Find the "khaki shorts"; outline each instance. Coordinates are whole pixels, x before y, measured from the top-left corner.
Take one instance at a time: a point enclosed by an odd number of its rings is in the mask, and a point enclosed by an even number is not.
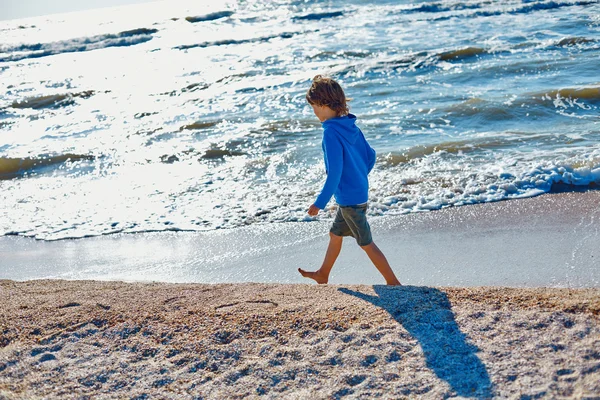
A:
[[[330,232],[337,236],[351,236],[355,238],[359,246],[365,246],[372,243],[372,237],[370,227],[367,221],[366,213],[367,209],[367,204],[361,204],[363,205],[345,206],[338,206],[338,210]]]

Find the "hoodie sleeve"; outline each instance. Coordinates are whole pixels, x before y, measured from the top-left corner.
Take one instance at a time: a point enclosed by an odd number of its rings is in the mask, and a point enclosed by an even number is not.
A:
[[[321,191],[314,204],[316,206],[320,209],[324,209],[327,204],[336,190],[341,179],[343,164],[343,149],[339,139],[335,133],[325,130],[323,138],[323,147],[325,154],[325,159],[327,174],[327,178]]]
[[[366,144],[367,148],[368,158],[367,173],[370,173],[374,166],[376,161],[376,152],[368,143]]]
[[[361,130],[360,132],[361,136],[366,149],[367,157],[367,174],[370,173],[373,168],[376,161],[376,154],[375,150],[371,147],[364,136],[364,135]]]

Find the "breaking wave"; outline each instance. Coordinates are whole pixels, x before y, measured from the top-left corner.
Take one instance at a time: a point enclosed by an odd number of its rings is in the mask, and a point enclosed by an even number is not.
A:
[[[581,99],[593,102],[597,102],[600,101],[600,86],[596,87],[570,88],[553,89],[546,91],[537,93],[533,93],[531,96],[542,101],[557,98]]]
[[[199,130],[211,128],[219,124],[221,122],[219,121],[202,122],[198,121],[193,123],[181,126],[179,131],[188,130]]]
[[[218,12],[210,13],[205,15],[197,16],[189,16],[185,18],[185,20],[191,23],[203,22],[207,21],[211,21],[219,19],[228,17],[234,14],[234,12],[230,11],[220,11],[222,12]]]
[[[389,165],[397,165],[407,163],[413,160],[419,159],[435,153],[442,152],[454,154],[463,153],[469,153],[482,150],[491,149],[499,149],[505,147],[510,147],[514,144],[509,140],[503,140],[499,138],[490,138],[476,141],[472,140],[445,142],[427,145],[417,145],[407,149],[402,152],[393,152],[381,157],[382,161]]]
[[[149,41],[153,38],[152,34],[157,33],[157,29],[141,28],[125,31],[115,34],[107,34],[66,40],[48,43],[24,44],[13,46],[0,47],[0,62],[4,62],[19,61],[24,59],[37,58],[66,53],[88,51],[112,47],[122,47],[135,45]]]
[[[24,176],[41,168],[53,165],[59,165],[67,162],[71,162],[83,160],[92,160],[96,157],[89,155],[65,154],[64,155],[48,156],[40,156],[32,158],[14,158],[0,157],[0,180],[6,180]]]
[[[410,8],[402,10],[403,13],[428,13],[432,14],[473,9],[478,9],[478,11],[467,13],[456,13],[432,18],[433,21],[441,21],[453,18],[491,17],[506,14],[514,15],[521,14],[527,14],[539,11],[553,10],[565,7],[596,5],[599,1],[588,1],[560,2],[550,1],[548,2],[536,2],[521,6],[506,6],[502,8],[484,10],[481,4],[488,5],[491,3],[473,4],[457,4],[450,7],[440,4],[423,5],[418,7]]]
[[[445,61],[463,59],[477,56],[481,54],[485,54],[488,53],[488,50],[482,48],[476,47],[469,47],[456,50],[445,52],[438,55],[440,60]]]
[[[233,45],[250,43],[261,42],[265,42],[270,40],[279,38],[283,39],[287,39],[291,38],[296,35],[301,34],[306,32],[285,32],[276,35],[272,35],[268,36],[244,39],[228,39],[209,42],[204,42],[195,44],[183,45],[174,47],[174,49],[181,50],[186,50],[196,48],[204,48],[214,46],[218,46]]]
[[[580,117],[592,117],[596,115],[600,98],[600,87],[585,87],[581,88],[572,88],[550,89],[538,92],[521,94],[506,101],[494,101],[477,98],[472,98],[439,110],[441,112],[446,113],[446,117],[466,117],[472,120],[477,119],[483,121],[508,121],[514,119],[522,118],[527,115],[549,117],[558,111],[570,108],[577,108]]]
[[[408,13],[420,13],[418,12],[427,13],[435,13],[452,11],[468,9],[477,9],[481,8],[481,4],[466,4],[462,3],[456,4],[452,6],[448,6],[440,3],[436,3],[434,4],[426,4],[411,8],[405,9],[404,8],[403,12]]]
[[[74,104],[74,99],[79,97],[84,99],[92,96],[95,92],[91,90],[75,93],[71,93],[48,95],[33,97],[18,101],[13,102],[10,107],[20,109],[31,108],[31,109],[54,108],[62,107]]]
[[[534,11],[555,9],[564,7],[592,5],[597,3],[597,1],[587,1],[565,2],[559,2],[552,1],[548,2],[542,2],[536,3],[521,7],[519,7],[509,11],[510,14],[518,14],[529,13]]]
[[[331,18],[342,16],[345,14],[341,11],[337,11],[335,12],[313,13],[308,14],[301,16],[296,16],[291,19],[295,20],[307,20],[314,21]]]
[[[596,42],[595,40],[586,38],[584,37],[566,37],[557,42],[556,43],[555,45],[560,47],[564,47],[573,46],[581,44],[592,43]]]

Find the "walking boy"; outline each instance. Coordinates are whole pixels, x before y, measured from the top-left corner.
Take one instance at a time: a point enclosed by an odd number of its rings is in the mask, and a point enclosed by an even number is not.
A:
[[[298,269],[302,276],[313,279],[320,284],[326,284],[331,270],[340,252],[344,236],[353,236],[385,279],[388,285],[400,285],[385,256],[372,240],[370,228],[366,218],[368,195],[368,175],[375,163],[375,151],[369,146],[362,132],[355,124],[356,116],[350,114],[346,102],[346,98],[342,88],[335,80],[317,75],[306,95],[307,100],[324,129],[322,145],[327,175],[323,188],[316,200],[308,209],[308,215],[316,216],[319,210],[324,208],[333,195],[338,205],[338,210],[330,232],[330,240],[324,260],[320,269],[313,272]]]

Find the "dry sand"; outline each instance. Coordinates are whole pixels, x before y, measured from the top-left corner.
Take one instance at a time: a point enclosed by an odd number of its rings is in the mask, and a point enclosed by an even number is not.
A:
[[[600,398],[600,289],[453,288],[364,286],[256,284],[171,284],[49,280],[20,282],[0,280],[0,398],[153,398],[173,399],[262,397],[269,398],[439,398],[458,397],[492,398]]]

